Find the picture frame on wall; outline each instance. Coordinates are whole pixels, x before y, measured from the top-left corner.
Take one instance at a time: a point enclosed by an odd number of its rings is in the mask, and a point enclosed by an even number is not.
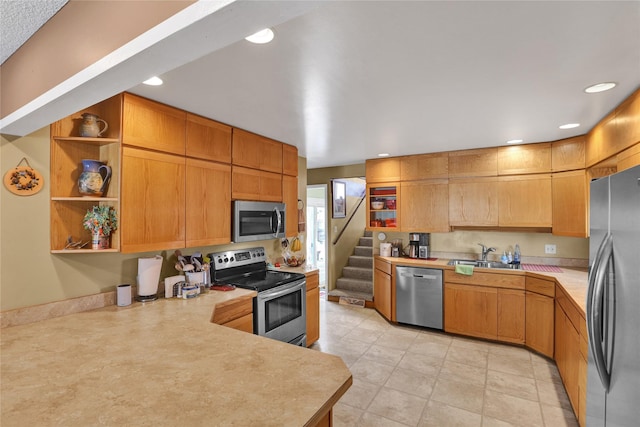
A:
[[[338,180],[332,180],[332,218],[346,218],[346,182]]]

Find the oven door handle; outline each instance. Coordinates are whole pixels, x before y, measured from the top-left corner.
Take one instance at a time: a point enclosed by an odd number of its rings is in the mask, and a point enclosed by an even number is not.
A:
[[[276,291],[270,292],[272,291],[267,291],[259,293],[259,297],[264,300],[276,298],[289,293],[295,292],[299,290],[302,290],[306,282],[302,282],[302,283]]]

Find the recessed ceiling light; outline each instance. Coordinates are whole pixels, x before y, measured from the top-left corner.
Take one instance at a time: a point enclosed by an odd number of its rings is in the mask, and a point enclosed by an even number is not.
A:
[[[508,144],[519,144],[523,142],[523,140],[521,139],[512,139],[514,140],[509,140],[505,142]]]
[[[604,83],[599,83],[588,87],[583,90],[587,93],[596,93],[606,91],[611,89],[615,87],[617,83],[611,82],[606,82]]]
[[[581,125],[578,123],[567,123],[569,124],[564,124],[559,126],[560,129],[570,129],[579,127]]]
[[[144,81],[143,84],[153,86],[158,86],[163,84],[163,80],[156,76],[154,76]]]
[[[271,29],[267,28],[250,35],[244,39],[248,41],[257,44],[263,44],[268,43],[274,39],[274,33]]]
[[[380,153],[379,152],[378,157],[388,157],[389,155],[389,153]]]

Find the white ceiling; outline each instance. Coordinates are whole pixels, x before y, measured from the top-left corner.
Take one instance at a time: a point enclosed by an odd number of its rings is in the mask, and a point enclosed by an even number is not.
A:
[[[242,39],[161,75],[166,83],[161,87],[133,86],[129,91],[297,146],[311,168],[359,163],[382,152],[400,155],[502,145],[508,139],[520,138],[528,142],[551,141],[585,133],[640,85],[640,1],[461,2],[331,1],[275,26],[276,39],[268,45],[253,45]],[[605,80],[619,83],[612,91],[589,95],[582,92],[585,87]],[[581,122],[581,128],[560,131],[559,124]],[[163,52],[168,59],[173,52]]]

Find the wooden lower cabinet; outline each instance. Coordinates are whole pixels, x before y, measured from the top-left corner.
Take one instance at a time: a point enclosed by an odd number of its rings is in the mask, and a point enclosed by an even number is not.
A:
[[[526,346],[550,358],[554,357],[554,298],[536,293],[527,291],[526,296],[525,322],[526,328]]]
[[[217,305],[216,306],[212,316],[211,322],[253,334],[253,296],[249,297],[246,297],[234,299]]]
[[[497,289],[497,339],[500,341],[521,344],[525,344],[525,291],[521,290],[505,289]]]
[[[492,287],[444,283],[444,328],[446,332],[472,336],[489,339],[497,339],[497,318],[498,308],[497,289]]]
[[[122,153],[122,174],[128,183],[121,188],[121,215],[120,220],[121,252],[143,252],[185,248],[185,175],[186,165],[184,156],[180,156],[124,146]]]
[[[556,300],[555,307],[555,358],[557,366],[568,396],[575,413],[579,414],[579,398],[580,350],[580,338],[579,333],[572,323],[560,304]]]
[[[375,259],[374,280],[374,306],[376,310],[388,320],[392,320],[392,308],[395,304],[392,304],[392,268],[391,264],[379,259]]]
[[[444,275],[445,279],[444,292],[444,305],[445,331],[465,335],[506,342],[522,344],[525,340],[525,305],[524,276],[479,272],[469,276],[461,275],[447,269]]]
[[[307,347],[309,347],[320,338],[320,306],[319,271],[316,270],[306,273],[306,321]]]

